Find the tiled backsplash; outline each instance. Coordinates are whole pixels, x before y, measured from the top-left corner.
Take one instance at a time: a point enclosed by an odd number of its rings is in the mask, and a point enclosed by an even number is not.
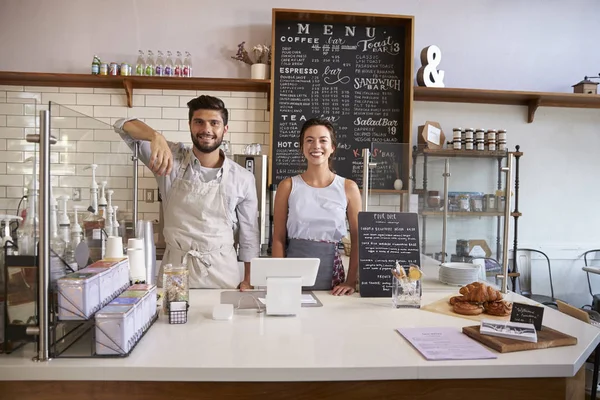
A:
[[[266,93],[240,92],[213,92],[189,90],[149,90],[135,89],[133,97],[133,108],[127,108],[125,90],[119,89],[0,86],[0,213],[15,214],[25,186],[29,183],[33,162],[25,160],[34,155],[34,146],[24,141],[27,134],[36,133],[39,125],[39,111],[47,108],[51,101],[51,122],[52,134],[59,139],[58,144],[52,147],[51,162],[52,185],[55,196],[66,195],[73,196],[75,189],[80,189],[81,201],[69,201],[69,211],[73,204],[89,206],[89,189],[91,181],[91,170],[86,168],[92,163],[98,164],[96,182],[107,181],[107,189],[114,190],[113,204],[119,206],[119,213],[133,210],[133,178],[131,152],[111,126],[117,119],[125,117],[137,117],[161,133],[169,140],[191,144],[189,131],[187,101],[201,94],[209,94],[222,98],[230,112],[229,131],[225,139],[230,141],[230,154],[240,154],[248,143],[261,143],[263,154],[269,154],[269,116]],[[158,220],[159,206],[156,182],[150,170],[141,163],[138,172],[139,182],[138,218]],[[373,195],[369,201],[370,210],[398,210],[399,196]],[[154,190],[154,203],[145,202],[145,194],[148,189]]]

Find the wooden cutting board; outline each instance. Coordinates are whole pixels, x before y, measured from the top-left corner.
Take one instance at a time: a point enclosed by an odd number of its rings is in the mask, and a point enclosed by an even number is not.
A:
[[[477,315],[466,315],[458,314],[454,312],[452,306],[448,302],[451,297],[458,295],[459,294],[453,294],[444,298],[432,303],[426,305],[421,307],[422,310],[438,313],[446,315],[468,319],[476,321],[480,321],[485,319],[509,321],[511,316],[495,316],[484,313]]]
[[[574,345],[577,344],[577,338],[571,336],[542,325],[542,330],[537,332],[538,342],[534,343],[507,338],[485,335],[480,334],[480,325],[473,326],[463,327],[463,333],[477,341],[501,353],[505,353],[521,351]]]

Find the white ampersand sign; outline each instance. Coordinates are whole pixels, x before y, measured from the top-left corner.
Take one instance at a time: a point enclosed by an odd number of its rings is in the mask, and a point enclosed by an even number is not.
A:
[[[445,73],[437,68],[441,61],[442,56],[441,51],[436,45],[430,45],[422,50],[420,56],[422,66],[419,69],[417,75],[417,82],[420,86],[433,87],[445,87],[443,81]]]

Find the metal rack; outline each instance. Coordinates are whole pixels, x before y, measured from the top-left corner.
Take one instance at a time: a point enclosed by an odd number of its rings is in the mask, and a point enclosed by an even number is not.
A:
[[[446,261],[446,229],[448,216],[475,217],[496,217],[496,254],[498,258],[502,254],[501,264],[507,264],[509,242],[508,233],[510,216],[514,219],[513,246],[513,254],[516,254],[518,239],[518,218],[522,215],[519,210],[519,166],[520,158],[523,154],[520,150],[520,146],[516,145],[515,152],[440,149],[420,149],[416,146],[413,147],[412,178],[413,194],[417,187],[416,176],[417,160],[419,156],[423,156],[423,176],[422,187],[424,199],[424,208],[428,201],[428,157],[446,157],[446,169],[443,174],[445,186],[444,195],[444,211],[439,211],[423,209],[420,213],[422,220],[421,252],[426,253],[427,222],[428,217],[443,216],[442,262]],[[495,159],[497,163],[497,177],[496,188],[502,191],[503,174],[506,174],[507,187],[514,187],[514,210],[510,212],[510,197],[506,198],[505,209],[492,212],[449,212],[447,206],[448,202],[447,185],[450,174],[448,168],[448,158],[464,158],[482,158]],[[514,262],[509,274],[513,288],[516,287],[516,280],[519,275]],[[512,159],[514,158],[514,186],[511,185],[513,178]],[[502,166],[505,159],[507,166]]]

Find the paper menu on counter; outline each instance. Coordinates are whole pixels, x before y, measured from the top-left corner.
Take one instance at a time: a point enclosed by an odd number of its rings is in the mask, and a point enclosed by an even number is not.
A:
[[[400,328],[396,330],[407,340],[428,360],[461,360],[484,359],[496,359],[496,355],[480,344],[465,335],[457,328],[443,327],[432,327],[430,328]]]

